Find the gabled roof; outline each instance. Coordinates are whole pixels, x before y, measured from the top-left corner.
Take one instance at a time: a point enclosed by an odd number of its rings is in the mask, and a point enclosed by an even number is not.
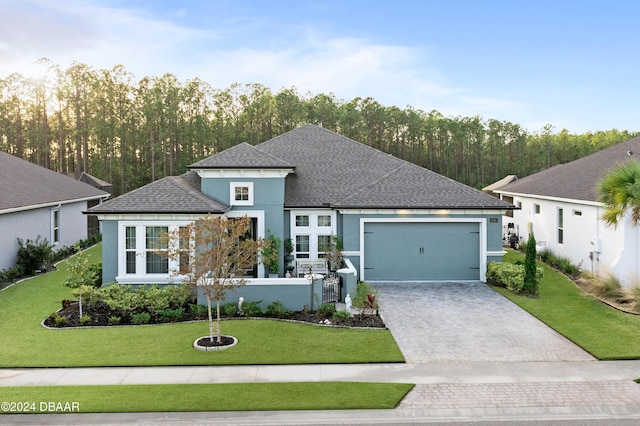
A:
[[[26,210],[59,203],[63,204],[76,201],[93,200],[108,197],[109,194],[85,183],[19,158],[5,152],[0,152],[0,212]]]
[[[182,175],[166,177],[107,201],[88,210],[92,214],[115,214],[138,213],[179,213],[192,214],[223,213],[228,210],[230,206],[216,199],[205,194],[200,191],[200,178],[196,172],[188,172]]]
[[[200,178],[196,171],[206,169],[295,169],[295,173],[289,173],[285,179],[285,208],[425,208],[460,209],[464,208],[505,209],[514,207],[503,201],[448,178],[318,126],[306,125],[255,146],[245,143],[240,144],[191,165],[189,173],[176,177],[167,177],[113,199],[93,208],[88,212],[101,214],[134,213],[223,213],[231,208],[228,204],[200,192]]]
[[[273,156],[256,148],[248,143],[244,142],[204,159],[189,166],[190,169],[286,169],[291,169],[295,167],[285,160]]]
[[[524,194],[594,202],[598,202],[597,184],[602,177],[619,163],[625,162],[632,158],[640,159],[640,136],[610,147],[568,163],[558,165],[537,173],[525,177],[494,190],[502,193]]]
[[[458,182],[318,126],[306,125],[255,146],[260,151],[282,159],[296,166],[296,172],[286,177],[285,207],[300,207],[371,208],[485,208],[506,209],[511,205]]]

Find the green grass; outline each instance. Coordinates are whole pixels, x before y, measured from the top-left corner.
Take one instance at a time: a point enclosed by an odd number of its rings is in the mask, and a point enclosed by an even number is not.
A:
[[[82,413],[101,412],[166,412],[286,410],[376,409],[393,409],[412,388],[412,384],[337,382],[298,382],[292,383],[215,384],[163,385],[63,386],[7,387],[1,388],[4,402],[34,402],[22,411],[40,413],[52,411],[48,402],[63,403],[59,408],[64,409],[65,403],[69,403],[68,408]]]
[[[540,285],[539,296],[535,298],[516,295],[502,288],[495,288],[502,294],[545,323],[577,344],[597,358],[602,360],[625,359],[640,359],[640,316],[621,312],[593,298],[582,290],[566,277],[548,266],[539,263],[544,269],[544,277]],[[521,253],[510,251],[504,257],[505,261],[513,262],[525,259]]]
[[[203,352],[192,349],[192,344],[195,339],[208,334],[208,325],[206,321],[172,324],[84,329],[46,329],[40,325],[42,320],[61,306],[61,299],[72,298],[70,289],[63,286],[67,264],[63,261],[56,272],[48,273],[17,284],[0,292],[0,367],[62,367],[117,366],[210,365],[288,364],[398,362],[404,359],[389,330],[363,330],[320,327],[312,325],[263,320],[235,320],[222,322],[222,333],[238,337],[239,345],[223,351]],[[88,250],[92,261],[100,262],[101,245]]]

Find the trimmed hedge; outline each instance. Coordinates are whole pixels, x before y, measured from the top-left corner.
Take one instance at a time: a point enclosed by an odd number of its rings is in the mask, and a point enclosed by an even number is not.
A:
[[[506,288],[511,291],[517,294],[521,294],[523,292],[524,284],[524,264],[515,264],[504,262],[489,262],[487,265],[487,269],[486,278],[489,283]],[[544,271],[542,267],[536,267],[536,278],[537,282],[541,281],[544,275]]]

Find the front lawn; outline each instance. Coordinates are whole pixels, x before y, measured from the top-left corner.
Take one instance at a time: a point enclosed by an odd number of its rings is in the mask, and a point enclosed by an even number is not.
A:
[[[2,387],[3,401],[11,403],[0,414],[68,412],[92,413],[99,412],[172,412],[223,411],[290,410],[372,409],[393,409],[412,388],[410,384],[335,382],[300,382],[292,383],[212,384],[164,385],[61,386]]]
[[[540,285],[538,297],[534,298],[516,295],[502,288],[496,288],[496,290],[599,359],[603,360],[624,359],[640,359],[640,316],[621,312],[597,300],[586,293],[564,275],[539,262],[544,268],[544,277]],[[512,262],[525,259],[521,253],[509,250],[503,261]]]
[[[66,266],[64,262],[59,264],[58,271],[45,274],[17,284],[0,292],[0,367],[56,367],[123,366],[202,365],[346,363],[403,362],[403,357],[390,332],[383,329],[342,329],[267,320],[242,320],[222,321],[222,332],[239,338],[238,346],[227,350],[207,353],[194,350],[191,345],[195,339],[208,334],[208,325],[205,321],[147,326],[137,326],[82,329],[46,329],[41,326],[42,320],[61,306],[61,300],[71,298],[71,289],[63,286]],[[92,261],[100,262],[101,244],[88,250]]]

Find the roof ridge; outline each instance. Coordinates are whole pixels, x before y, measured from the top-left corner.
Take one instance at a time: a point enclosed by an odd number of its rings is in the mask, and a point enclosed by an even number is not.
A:
[[[410,164],[400,162],[398,167],[391,170],[385,174],[382,175],[376,179],[361,187],[356,190],[349,193],[349,195],[336,202],[336,204],[341,204],[348,199],[353,197],[357,194],[387,178],[398,172],[404,168],[405,168]]]

